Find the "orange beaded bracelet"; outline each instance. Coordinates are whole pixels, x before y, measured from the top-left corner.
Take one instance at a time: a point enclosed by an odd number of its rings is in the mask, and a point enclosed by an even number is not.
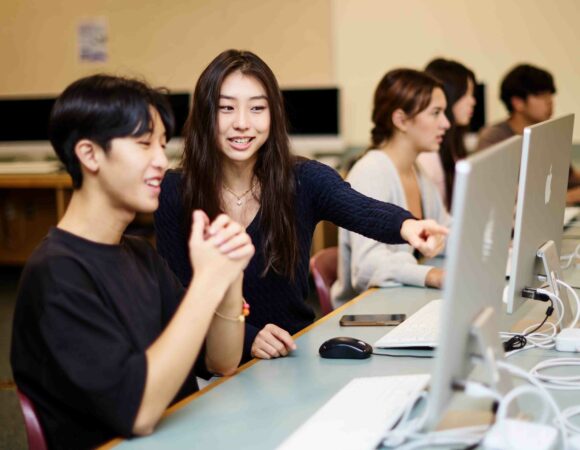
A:
[[[215,315],[216,315],[221,318],[226,320],[238,322],[245,322],[245,317],[249,316],[250,312],[250,305],[244,300],[246,299],[242,299],[243,305],[241,314],[237,317],[229,317],[222,314],[217,311],[215,311]]]

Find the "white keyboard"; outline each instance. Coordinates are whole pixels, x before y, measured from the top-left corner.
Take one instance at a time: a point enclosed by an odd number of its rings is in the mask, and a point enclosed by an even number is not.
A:
[[[388,430],[392,428],[400,418],[409,404],[415,402],[420,392],[424,390],[431,378],[428,374],[354,378],[336,394],[277,449],[281,450],[316,449],[352,450],[375,449]]]
[[[439,329],[440,325],[440,312],[442,305],[442,299],[431,301],[416,312],[377,341],[373,346],[379,348],[436,347],[438,342]]]

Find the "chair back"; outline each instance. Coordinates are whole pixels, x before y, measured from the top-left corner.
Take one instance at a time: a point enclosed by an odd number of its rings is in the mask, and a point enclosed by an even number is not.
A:
[[[36,410],[32,402],[22,391],[17,388],[16,392],[19,399],[21,409],[23,414],[28,443],[29,450],[46,450],[48,449],[43,430],[37,415]]]
[[[330,247],[318,251],[310,260],[310,268],[316,288],[320,304],[322,314],[325,315],[333,311],[330,294],[330,289],[337,277],[338,251],[338,247]]]

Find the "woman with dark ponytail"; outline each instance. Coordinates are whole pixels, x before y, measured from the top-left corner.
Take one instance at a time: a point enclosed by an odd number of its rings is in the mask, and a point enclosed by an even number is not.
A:
[[[450,123],[450,128],[445,136],[438,154],[426,154],[420,156],[419,163],[427,174],[438,187],[448,210],[451,209],[456,162],[466,157],[467,153],[464,141],[466,131],[471,119],[476,102],[474,92],[476,81],[474,73],[459,62],[438,58],[428,64],[425,71],[436,78],[442,83],[447,101],[447,107],[445,113]]]
[[[441,83],[428,74],[409,69],[397,69],[387,73],[380,82],[375,92],[372,116],[371,145],[365,154],[352,168],[347,178],[353,188],[367,196],[408,209],[415,217],[434,220],[445,225],[449,224],[450,220],[436,187],[418,168],[416,161],[419,154],[437,152],[450,123],[445,116],[446,102]],[[333,299],[336,306],[370,287],[403,284],[441,288],[444,276],[443,269],[419,264],[410,245],[396,245],[381,243],[345,229],[339,229],[339,252],[340,258],[338,279],[332,289]]]
[[[424,253],[435,254],[440,250],[446,229],[432,221],[415,220],[411,213],[401,208],[368,198],[351,189],[334,170],[318,162],[296,158],[290,153],[283,99],[275,77],[270,68],[256,55],[248,51],[228,50],[217,56],[202,73],[195,88],[191,112],[185,128],[185,148],[180,170],[168,173],[163,182],[155,224],[158,250],[185,285],[189,284],[192,274],[187,255],[187,231],[193,210],[201,209],[207,212],[211,220],[220,213],[225,212],[245,227],[257,251],[244,273],[243,294],[251,309],[247,318],[243,361],[255,357],[268,359],[286,355],[296,347],[291,336],[314,320],[314,313],[305,301],[308,290],[308,264],[314,228],[319,221],[326,220],[383,242],[400,243],[407,241]],[[224,251],[232,250],[228,244]]]

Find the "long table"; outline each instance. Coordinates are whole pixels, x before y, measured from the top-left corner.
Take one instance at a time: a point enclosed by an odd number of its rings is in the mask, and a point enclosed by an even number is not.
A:
[[[320,358],[318,348],[327,339],[338,336],[352,336],[372,344],[389,329],[385,327],[340,327],[339,320],[343,314],[394,313],[411,314],[429,301],[441,297],[440,290],[409,287],[370,290],[320,320],[295,336],[298,349],[286,358],[251,362],[242,367],[236,375],[218,381],[171,408],[151,436],[124,441],[118,440],[112,441],[102,448],[135,449],[273,449],[279,445],[352,378],[364,376],[431,373],[433,359],[373,357],[365,360],[332,360]],[[513,315],[500,314],[498,326],[503,330],[510,330],[515,324],[519,327],[531,318],[541,318],[546,305],[536,302],[527,302]],[[548,350],[532,349],[513,356],[508,361],[528,370],[543,359],[570,355]],[[580,403],[580,393],[569,391],[553,393],[561,408]],[[565,276],[571,284],[580,285],[580,276],[573,268],[566,271]],[[573,250],[577,240],[563,240],[563,253]],[[480,402],[470,402],[476,411]]]

